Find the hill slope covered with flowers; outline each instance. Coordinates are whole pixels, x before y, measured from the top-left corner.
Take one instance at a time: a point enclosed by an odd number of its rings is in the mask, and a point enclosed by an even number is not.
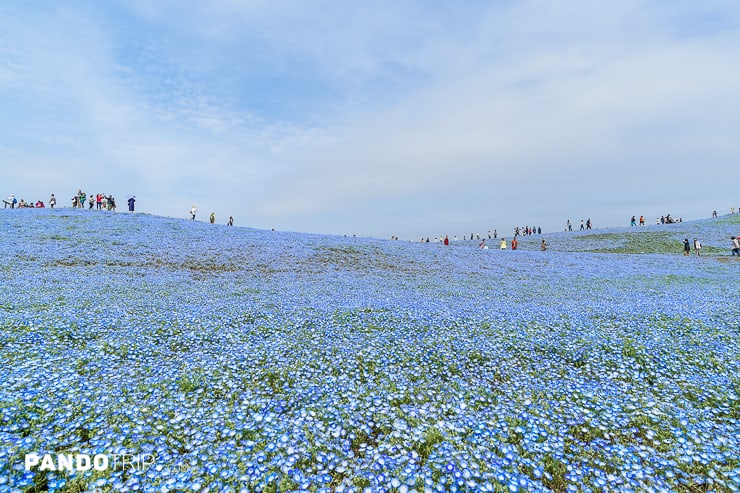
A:
[[[540,237],[524,238],[519,251],[479,250],[475,241],[443,245],[264,231],[134,214],[49,209],[4,211],[0,216],[0,491],[530,491],[738,491],[740,485],[740,306],[737,302],[738,259],[729,257],[729,236],[740,232],[740,215],[676,225],[545,235],[551,250],[538,252]],[[24,456],[32,453],[149,456],[155,460],[146,467],[121,466],[77,472],[25,470]],[[702,237],[708,257],[681,256],[682,238]]]

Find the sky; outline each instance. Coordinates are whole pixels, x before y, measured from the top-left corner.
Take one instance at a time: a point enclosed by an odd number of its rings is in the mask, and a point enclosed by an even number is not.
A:
[[[628,225],[631,215],[644,215],[649,223],[665,213],[691,221],[740,207],[740,3],[735,0],[673,1],[498,0],[453,2],[433,0],[342,1],[220,0],[37,1],[0,3],[0,195],[46,201],[52,192],[65,207],[77,190],[116,195],[121,211],[127,197],[135,194],[137,211],[185,219],[194,204],[202,221],[213,211],[219,224],[234,216],[235,225],[277,230],[408,239],[498,231],[508,235],[515,226],[540,226],[546,233],[590,217],[595,228]]]

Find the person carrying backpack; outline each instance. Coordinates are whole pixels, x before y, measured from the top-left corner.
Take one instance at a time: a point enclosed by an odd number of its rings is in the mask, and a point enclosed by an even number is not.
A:
[[[697,238],[694,238],[693,242],[695,253],[696,251],[697,256],[701,256],[701,252],[702,246],[700,242]]]

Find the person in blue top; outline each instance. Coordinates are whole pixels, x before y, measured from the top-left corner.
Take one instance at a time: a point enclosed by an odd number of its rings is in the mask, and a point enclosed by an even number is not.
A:
[[[134,212],[135,196],[134,198],[133,196],[128,199],[128,208],[129,212]]]

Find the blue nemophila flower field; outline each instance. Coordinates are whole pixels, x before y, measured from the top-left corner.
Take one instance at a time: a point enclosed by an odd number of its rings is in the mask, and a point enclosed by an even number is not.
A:
[[[740,232],[740,215],[685,224],[547,235],[551,250],[539,252],[539,236],[521,240],[520,251],[479,250],[476,242],[457,242],[450,246],[262,231],[141,215],[65,209],[2,211],[0,257],[0,492],[70,491],[187,492],[228,491],[510,491],[740,491],[740,307],[737,296],[740,262],[729,256],[729,235]],[[83,454],[130,458],[103,470],[55,471],[24,468],[26,454]],[[705,239],[706,258],[681,256],[681,241],[686,235]]]

